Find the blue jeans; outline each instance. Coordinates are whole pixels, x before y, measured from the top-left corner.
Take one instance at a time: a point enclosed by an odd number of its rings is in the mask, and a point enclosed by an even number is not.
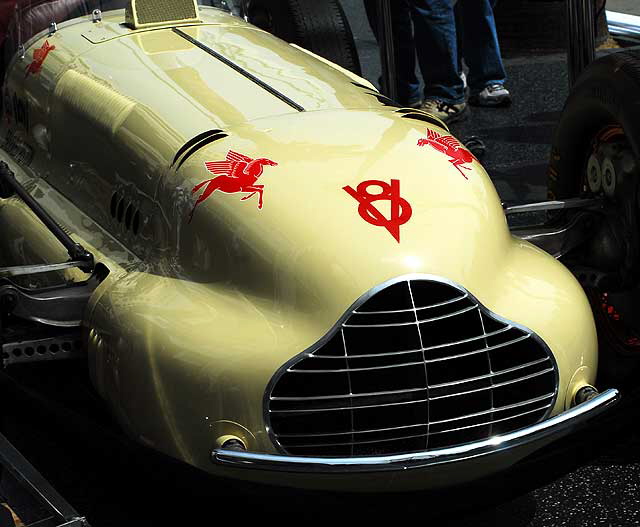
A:
[[[425,82],[424,99],[439,99],[449,103],[458,104],[465,100],[464,84],[460,76],[462,69],[461,61],[463,57],[470,71],[467,80],[472,95],[492,84],[504,84],[506,77],[499,46],[493,11],[496,0],[459,0],[454,11],[451,0],[392,0],[394,35],[397,47],[398,96],[400,104],[408,104],[420,99],[420,84],[415,71],[417,51],[418,63]],[[374,0],[367,0],[365,4],[375,32],[377,26]]]

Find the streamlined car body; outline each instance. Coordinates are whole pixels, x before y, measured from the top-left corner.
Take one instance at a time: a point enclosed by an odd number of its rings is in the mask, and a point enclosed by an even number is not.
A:
[[[77,321],[67,319],[48,303],[48,315],[14,311],[11,316],[63,331],[81,329],[79,351],[95,388],[127,434],[145,445],[214,474],[297,487],[367,491],[427,489],[457,484],[505,469],[602,412],[618,397],[611,390],[579,404],[578,392],[594,383],[598,362],[597,338],[589,302],[572,274],[549,254],[511,235],[497,193],[479,162],[437,119],[423,112],[395,107],[364,79],[219,10],[182,2],[137,2],[122,10],[99,12],[40,28],[11,56],[3,89],[2,156],[20,187],[91,256],[91,264],[60,270],[46,267],[69,259],[63,247],[24,199],[7,192],[0,201],[0,264],[5,270],[2,285],[22,298],[33,298],[59,284],[92,284]],[[5,362],[53,359],[72,348],[30,350],[24,339],[4,342]],[[36,264],[52,272],[32,274],[5,271]]]

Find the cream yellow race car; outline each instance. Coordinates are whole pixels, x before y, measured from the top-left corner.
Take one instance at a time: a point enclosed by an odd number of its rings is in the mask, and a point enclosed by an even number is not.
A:
[[[455,485],[504,470],[596,418],[617,402],[617,389],[597,391],[598,343],[591,305],[576,277],[555,258],[565,254],[567,230],[529,229],[513,235],[493,184],[476,158],[437,118],[417,110],[397,107],[366,80],[309,50],[286,42],[221,9],[185,0],[132,0],[119,10],[108,2],[20,2],[6,30],[0,166],[0,338],[6,375],[17,365],[73,358],[86,363],[87,376],[126,434],[146,446],[216,475],[301,488],[367,491],[408,491]],[[568,201],[506,209],[507,216],[550,209],[593,211],[602,205],[598,197],[569,196]]]

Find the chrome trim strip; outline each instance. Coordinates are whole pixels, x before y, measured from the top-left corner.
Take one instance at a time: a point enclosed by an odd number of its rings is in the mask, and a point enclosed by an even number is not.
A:
[[[531,203],[520,205],[506,207],[504,210],[505,215],[507,216],[515,214],[555,210],[561,210],[577,208],[586,208],[602,206],[603,202],[602,198],[590,198],[586,199],[580,198],[571,198],[571,199]]]
[[[640,16],[633,15],[607,10],[606,15],[610,32],[613,37],[620,37],[635,40],[640,40]]]
[[[555,416],[526,428],[485,440],[453,447],[415,453],[386,456],[338,458],[305,457],[234,451],[219,449],[212,450],[211,461],[215,464],[239,468],[291,472],[324,473],[338,473],[400,471],[410,469],[425,468],[445,463],[460,462],[491,455],[496,455],[504,451],[535,444],[548,438],[558,439],[569,434],[602,414],[614,405],[621,398],[617,389],[609,389],[593,399]]]

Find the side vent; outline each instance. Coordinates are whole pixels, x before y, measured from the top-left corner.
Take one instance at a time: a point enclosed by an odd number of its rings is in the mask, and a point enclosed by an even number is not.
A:
[[[127,6],[125,14],[125,23],[133,29],[137,29],[162,25],[193,23],[200,22],[196,0],[130,0]]]
[[[139,208],[122,196],[116,191],[112,196],[110,204],[110,211],[111,215],[118,223],[123,224],[127,231],[131,231],[135,235],[139,234],[141,223],[141,214]]]
[[[395,113],[401,114],[402,118],[410,119],[419,120],[439,127],[449,131],[448,126],[441,120],[435,116],[421,110],[410,108],[401,108]]]

